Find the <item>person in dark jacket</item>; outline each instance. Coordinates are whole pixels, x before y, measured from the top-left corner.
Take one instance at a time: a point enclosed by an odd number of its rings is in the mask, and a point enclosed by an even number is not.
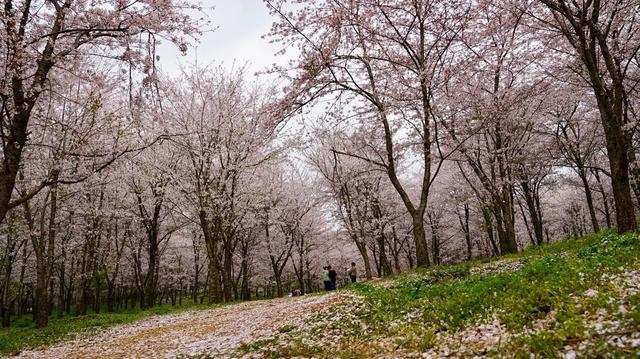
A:
[[[329,265],[328,268],[328,273],[330,281],[330,290],[336,290],[336,284],[337,274],[335,270]]]

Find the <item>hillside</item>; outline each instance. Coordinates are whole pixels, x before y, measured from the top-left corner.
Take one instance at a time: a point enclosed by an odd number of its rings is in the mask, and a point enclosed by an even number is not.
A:
[[[359,284],[352,288],[352,299],[327,310],[305,326],[244,347],[246,352],[261,353],[268,357],[418,357],[432,358],[445,357],[530,357],[532,352],[538,357],[639,357],[640,350],[640,244],[637,236],[605,234],[533,248],[519,255],[504,257],[496,261],[480,262],[415,271],[374,283]]]
[[[601,234],[533,248],[519,254],[497,259],[411,271],[394,277],[355,285],[333,294],[252,302],[150,318],[100,331],[85,332],[49,347],[20,353],[21,357],[158,357],[318,357],[322,358],[399,357],[530,357],[532,352],[538,357],[637,357],[640,353],[640,240],[634,235]],[[11,332],[3,331],[0,336],[0,345],[10,342]],[[1,348],[6,355],[8,347]]]

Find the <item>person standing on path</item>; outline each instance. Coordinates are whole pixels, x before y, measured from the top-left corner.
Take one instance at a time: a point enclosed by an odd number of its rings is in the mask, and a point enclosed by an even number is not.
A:
[[[357,280],[357,270],[355,262],[353,262],[351,263],[351,267],[348,271],[348,274],[351,280],[351,283],[355,283]]]
[[[331,282],[329,274],[329,270],[330,266],[327,266],[323,267],[322,277],[325,291],[330,291],[331,289]]]
[[[328,274],[330,281],[330,290],[336,290],[336,284],[337,274],[335,270],[329,265],[327,268],[328,268]]]

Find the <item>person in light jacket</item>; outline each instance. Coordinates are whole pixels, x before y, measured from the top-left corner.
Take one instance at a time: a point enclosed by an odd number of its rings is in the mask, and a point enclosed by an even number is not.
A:
[[[350,278],[352,283],[355,283],[357,280],[357,270],[355,262],[353,262],[351,263],[351,267],[348,271],[348,274]]]
[[[329,275],[329,268],[330,267],[327,266],[323,267],[322,277],[325,291],[330,291],[331,289],[331,283]]]

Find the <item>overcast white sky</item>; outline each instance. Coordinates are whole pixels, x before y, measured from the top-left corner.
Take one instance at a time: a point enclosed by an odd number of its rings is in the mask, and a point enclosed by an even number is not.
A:
[[[248,75],[252,75],[254,72],[263,70],[275,62],[280,62],[284,59],[273,55],[279,48],[269,45],[268,40],[260,38],[269,31],[272,20],[265,5],[262,0],[200,0],[204,6],[214,6],[213,10],[209,9],[206,11],[213,26],[217,26],[217,30],[205,34],[201,39],[196,49],[190,48],[187,56],[181,56],[175,46],[168,44],[164,44],[159,51],[161,56],[160,67],[165,73],[174,74],[178,72],[180,64],[186,65],[195,61],[196,53],[199,64],[222,63],[228,67],[232,67],[234,60],[237,67],[248,62]]]

